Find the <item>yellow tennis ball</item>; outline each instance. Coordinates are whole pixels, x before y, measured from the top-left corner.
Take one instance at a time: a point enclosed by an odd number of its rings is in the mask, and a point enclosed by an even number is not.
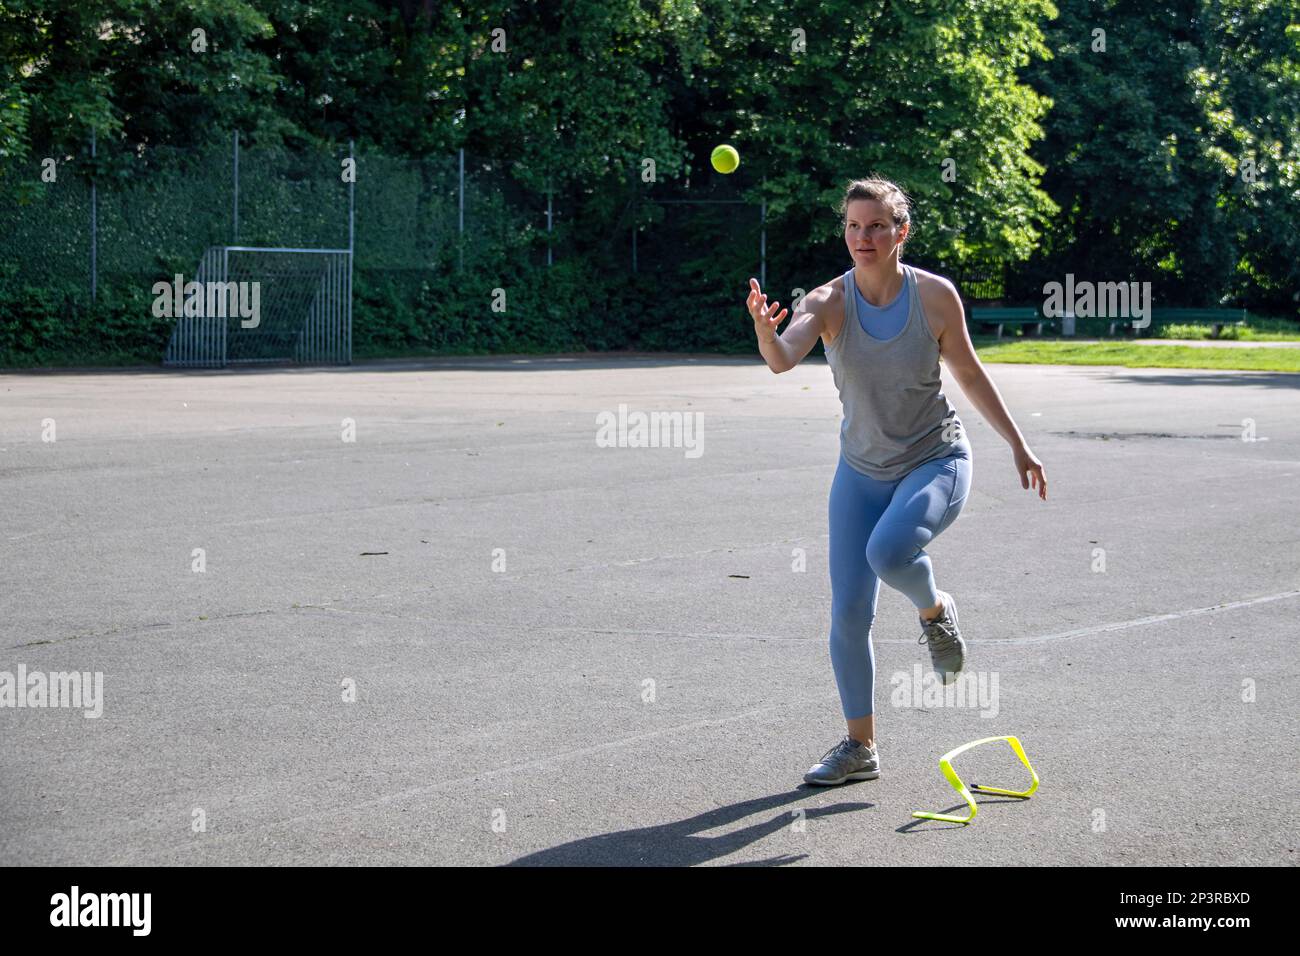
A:
[[[733,173],[738,167],[740,160],[737,150],[732,146],[724,144],[716,147],[711,153],[711,162],[715,170],[724,174]]]

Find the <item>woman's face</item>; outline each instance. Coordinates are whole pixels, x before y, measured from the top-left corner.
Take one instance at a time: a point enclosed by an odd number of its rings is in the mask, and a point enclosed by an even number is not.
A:
[[[870,199],[859,199],[851,202],[846,209],[844,238],[855,265],[871,265],[885,260],[904,239],[908,230],[907,224],[897,225],[883,203]]]

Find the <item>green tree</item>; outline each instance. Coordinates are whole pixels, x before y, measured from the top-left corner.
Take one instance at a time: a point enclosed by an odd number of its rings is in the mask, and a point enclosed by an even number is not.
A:
[[[1026,79],[1055,103],[1034,156],[1046,169],[1043,186],[1062,210],[1031,263],[1021,270],[1020,294],[1032,297],[1045,281],[1073,272],[1079,279],[1152,281],[1157,305],[1213,305],[1235,296],[1260,301],[1260,289],[1275,300],[1285,286],[1295,289],[1296,230],[1297,28],[1286,24],[1295,17],[1296,0],[1164,0],[1159,4],[1060,0],[1060,17],[1046,33],[1055,58],[1026,70]],[[1242,181],[1238,166],[1249,158],[1261,174],[1254,185]]]
[[[684,72],[674,78],[673,111],[691,148],[691,170],[702,172],[712,144],[725,137],[740,147],[753,185],[767,198],[773,227],[794,250],[838,248],[841,226],[833,210],[847,181],[875,171],[898,181],[918,202],[908,254],[933,261],[1025,258],[1055,208],[1036,183],[1042,170],[1027,153],[1049,103],[1016,79],[1016,71],[1033,57],[1046,55],[1039,23],[1056,12],[1047,0],[997,0],[976,4],[947,0],[894,0],[868,8],[850,0],[765,0],[744,6],[720,2],[706,4],[699,25],[707,37],[681,49]]]
[[[248,2],[231,0],[8,0],[4,9],[4,55],[7,68],[22,74],[21,89],[32,105],[27,134],[31,142],[69,154],[80,151],[92,129],[102,141],[149,145],[210,143],[214,131],[252,125],[273,115],[262,106],[276,83],[269,58],[249,48],[249,40],[270,30],[269,22]]]

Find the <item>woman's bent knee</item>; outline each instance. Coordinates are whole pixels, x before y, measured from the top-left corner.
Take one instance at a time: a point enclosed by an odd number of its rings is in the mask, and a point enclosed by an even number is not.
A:
[[[870,542],[867,551],[867,561],[878,577],[888,579],[907,566],[917,553],[917,549],[913,543],[895,538],[881,537]]]

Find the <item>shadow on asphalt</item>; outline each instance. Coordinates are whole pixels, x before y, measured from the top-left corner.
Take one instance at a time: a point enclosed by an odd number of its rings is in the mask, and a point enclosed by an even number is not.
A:
[[[1107,381],[1122,380],[1127,383],[1142,385],[1203,386],[1237,386],[1279,388],[1294,390],[1300,389],[1300,373],[1268,372],[1245,370],[1186,370],[1179,374],[1154,374],[1152,369],[1133,369],[1106,365],[1103,376]],[[1077,369],[1099,368],[1094,366],[1070,366]]]
[[[792,824],[792,811],[784,808],[822,792],[824,788],[802,785],[794,790],[718,808],[680,821],[588,837],[520,857],[504,866],[696,866],[730,855],[779,832]],[[871,802],[839,804],[805,811],[806,819],[814,819],[873,808]],[[772,817],[736,831],[714,836],[701,835],[706,831],[730,824],[748,815],[772,811]],[[781,866],[806,858],[807,854],[787,854],[735,866]],[[842,786],[855,786],[868,781],[856,781]]]
[[[917,832],[932,832],[940,830],[957,829],[964,829],[968,826],[978,823],[978,816],[974,822],[970,824],[952,823],[941,821],[914,819],[896,829],[898,833],[910,835]],[[981,808],[987,805],[1009,803],[1022,803],[1026,801],[1016,798],[975,800],[976,805]],[[955,814],[969,811],[965,802],[937,811],[927,811],[947,814]],[[917,827],[926,828],[918,831]]]

